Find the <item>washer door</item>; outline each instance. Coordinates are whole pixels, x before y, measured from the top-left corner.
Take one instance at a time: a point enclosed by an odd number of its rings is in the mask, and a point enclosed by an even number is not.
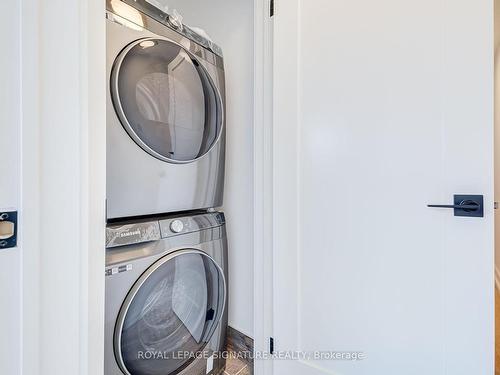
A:
[[[169,40],[157,38],[148,38],[133,42],[123,50],[117,58],[113,67],[111,77],[111,92],[115,109],[125,129],[137,144],[154,157],[167,162],[184,163],[194,161],[209,152],[219,138],[222,130],[222,105],[220,96],[208,73],[193,55],[177,44]]]
[[[121,309],[115,329],[115,354],[119,365],[125,374],[134,375],[160,375],[175,374],[183,370],[195,359],[196,353],[202,351],[211,338],[222,317],[225,303],[226,288],[224,275],[221,269],[211,257],[198,250],[183,250],[169,255],[161,259],[149,268],[135,284],[129,293]],[[187,356],[185,352],[193,354]]]

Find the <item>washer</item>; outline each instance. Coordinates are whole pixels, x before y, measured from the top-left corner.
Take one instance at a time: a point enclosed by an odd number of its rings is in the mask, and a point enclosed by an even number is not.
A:
[[[224,348],[227,324],[227,245],[224,214],[215,212],[183,217],[172,217],[164,219],[109,225],[106,232],[107,251],[106,262],[105,353],[105,375],[194,375],[217,374],[224,368],[225,360],[221,353]]]
[[[220,48],[181,24],[175,23],[164,13],[144,0],[107,0],[107,72],[108,76],[107,117],[107,218],[112,219],[221,207],[223,200],[224,162],[225,156],[225,85],[224,64]]]

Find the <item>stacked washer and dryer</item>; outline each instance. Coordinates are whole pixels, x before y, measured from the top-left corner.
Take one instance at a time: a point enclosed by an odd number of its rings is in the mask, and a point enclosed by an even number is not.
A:
[[[227,325],[227,245],[224,214],[215,210],[222,205],[225,151],[225,91],[223,59],[220,48],[144,0],[107,0],[107,65],[109,89],[107,107],[107,198],[106,269],[105,375],[186,375],[217,374],[223,369],[224,361],[217,353],[223,349]]]

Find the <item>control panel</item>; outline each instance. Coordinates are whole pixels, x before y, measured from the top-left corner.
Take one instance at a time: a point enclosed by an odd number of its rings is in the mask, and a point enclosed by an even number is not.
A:
[[[111,248],[136,244],[155,241],[162,239],[218,227],[225,223],[225,218],[223,213],[216,212],[182,217],[175,217],[136,223],[113,224],[106,227],[106,248]]]
[[[106,247],[110,248],[141,243],[160,240],[161,238],[160,230],[158,221],[150,222],[129,224],[108,226],[106,230]]]
[[[162,238],[167,238],[181,234],[185,234],[217,227],[225,223],[224,215],[222,213],[214,212],[215,213],[210,213],[192,216],[180,217],[168,219],[160,220],[160,229]]]

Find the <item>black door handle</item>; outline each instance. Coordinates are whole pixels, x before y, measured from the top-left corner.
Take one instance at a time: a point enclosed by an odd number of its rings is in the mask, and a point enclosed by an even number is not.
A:
[[[454,205],[429,205],[426,207],[433,208],[445,208],[454,209],[454,215],[457,216],[480,217],[484,217],[483,200],[483,195],[454,195]]]
[[[441,208],[460,209],[474,211],[478,210],[480,209],[480,205],[475,202],[471,201],[465,201],[458,205],[429,205],[426,207],[433,208]]]

